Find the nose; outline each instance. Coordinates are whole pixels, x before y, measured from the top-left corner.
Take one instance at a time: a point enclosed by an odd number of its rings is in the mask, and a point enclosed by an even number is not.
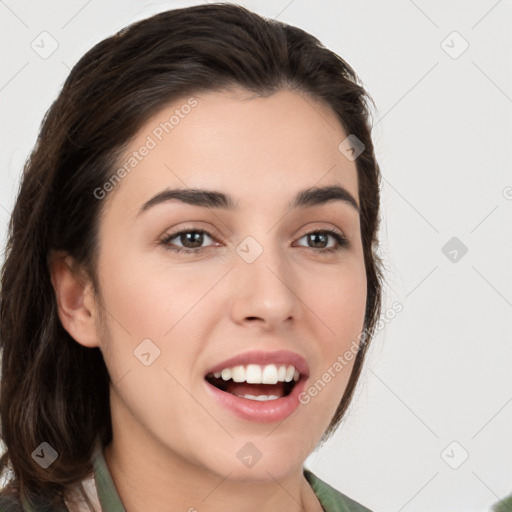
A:
[[[256,324],[269,331],[278,329],[286,324],[297,320],[301,303],[298,297],[298,282],[293,267],[283,251],[269,243],[263,246],[252,240],[246,245],[242,244],[237,252],[235,268],[231,275],[234,283],[231,307],[231,314],[234,321],[239,324]],[[251,251],[261,252],[253,261],[245,256]],[[248,247],[250,251],[244,252]]]

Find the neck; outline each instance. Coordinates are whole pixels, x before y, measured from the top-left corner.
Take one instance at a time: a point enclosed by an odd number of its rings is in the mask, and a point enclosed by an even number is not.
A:
[[[278,510],[316,512],[321,512],[322,508],[312,489],[303,474],[302,467],[298,468],[284,478],[277,480],[268,473],[268,479],[253,481],[246,479],[242,480],[230,478],[230,469],[226,468],[226,475],[217,474],[205,468],[192,464],[158,444],[154,439],[142,443],[114,435],[113,441],[104,449],[105,459],[120,497],[127,512],[166,512],[170,510],[181,510],[189,512],[212,512],[220,510],[224,512],[238,512],[242,510],[249,512],[274,512]]]

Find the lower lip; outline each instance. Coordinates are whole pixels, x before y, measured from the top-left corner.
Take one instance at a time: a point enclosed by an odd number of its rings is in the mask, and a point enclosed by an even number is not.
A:
[[[277,422],[282,421],[293,413],[297,409],[300,404],[299,397],[305,386],[306,378],[302,378],[297,382],[289,395],[277,399],[264,401],[258,401],[239,397],[230,393],[222,391],[205,380],[206,389],[209,394],[225,408],[238,417],[249,421],[265,423]]]

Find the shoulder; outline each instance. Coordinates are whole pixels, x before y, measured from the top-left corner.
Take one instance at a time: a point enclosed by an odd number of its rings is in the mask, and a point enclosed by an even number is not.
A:
[[[3,495],[0,492],[0,512],[25,512],[20,500],[14,497],[10,496]]]
[[[495,512],[507,512],[512,510],[512,494],[511,494],[505,498],[492,506],[492,511]]]
[[[326,512],[373,512],[367,508],[343,494],[316,476],[308,469],[304,468],[303,472],[305,477],[310,484]]]
[[[12,495],[5,495],[0,492],[0,512],[69,512],[68,508],[64,506],[56,507],[41,504],[42,502],[33,506],[29,505],[26,501],[20,500],[20,498]]]

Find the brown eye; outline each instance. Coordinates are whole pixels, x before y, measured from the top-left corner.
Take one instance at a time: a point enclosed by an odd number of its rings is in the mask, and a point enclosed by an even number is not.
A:
[[[214,240],[213,236],[208,232],[201,229],[188,229],[165,236],[160,242],[165,248],[179,253],[198,254],[202,252],[210,246],[203,246],[206,237]],[[348,240],[342,235],[334,230],[316,230],[302,236],[301,239],[307,238],[308,247],[320,253],[331,253],[342,249],[349,246]],[[329,238],[335,241],[334,245],[329,247]],[[180,244],[171,242],[176,239]]]
[[[202,245],[205,240],[205,236],[214,239],[206,230],[185,230],[168,235],[160,242],[169,249],[178,252],[183,252],[198,253],[207,247],[202,247]],[[180,246],[170,242],[176,239],[182,244]]]
[[[319,252],[334,252],[343,248],[348,247],[349,244],[347,238],[333,230],[317,230],[306,234],[300,239],[306,238],[310,248],[315,249]],[[334,246],[329,247],[325,246],[328,244],[329,238],[336,240]]]

